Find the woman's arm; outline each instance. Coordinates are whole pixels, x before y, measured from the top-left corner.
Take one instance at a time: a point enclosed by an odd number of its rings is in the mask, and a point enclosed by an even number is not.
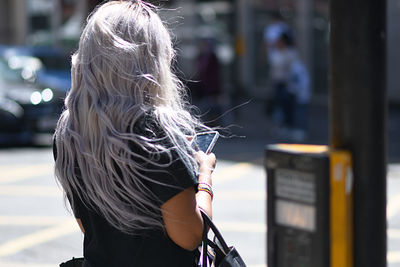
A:
[[[199,191],[196,193],[195,188],[190,187],[176,195],[170,199],[161,206],[164,222],[168,235],[176,244],[185,249],[189,250],[193,250],[197,248],[201,242],[203,231],[203,222],[200,209],[204,210],[209,216],[212,216],[212,197],[207,191]],[[195,155],[200,167],[199,183],[203,182],[212,185],[212,173],[216,163],[216,159],[214,154],[209,154],[207,155],[203,152],[199,152]]]
[[[77,218],[76,219],[76,220],[83,234],[85,233],[85,232],[81,219]]]

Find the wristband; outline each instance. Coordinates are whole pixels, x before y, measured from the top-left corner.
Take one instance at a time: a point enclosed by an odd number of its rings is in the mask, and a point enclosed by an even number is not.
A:
[[[209,184],[204,182],[200,182],[198,185],[198,191],[203,191],[208,193],[211,197],[212,200],[214,196],[214,194],[212,188],[213,187]]]
[[[200,185],[198,186],[203,185],[207,187],[212,188],[212,185],[209,183],[202,181],[197,183]]]

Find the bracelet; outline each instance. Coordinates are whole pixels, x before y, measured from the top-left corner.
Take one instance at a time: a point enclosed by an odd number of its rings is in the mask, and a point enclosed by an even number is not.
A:
[[[212,185],[209,183],[205,182],[201,181],[203,182],[198,182],[199,185],[203,185],[207,187],[212,188]]]
[[[200,182],[198,185],[198,191],[202,191],[206,192],[210,195],[212,200],[213,200],[214,194],[212,188],[213,187],[209,184],[204,182]]]

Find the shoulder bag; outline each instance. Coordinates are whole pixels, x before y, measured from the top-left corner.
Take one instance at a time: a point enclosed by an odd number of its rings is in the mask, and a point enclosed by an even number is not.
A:
[[[83,265],[84,258],[72,258],[72,259],[66,262],[60,264],[59,266],[62,267],[82,267]]]
[[[223,238],[221,234],[210,218],[205,212],[201,210],[201,213],[203,218],[204,226],[202,246],[202,259],[200,262],[199,267],[207,267],[211,266],[220,267],[246,267],[246,265],[241,257],[237,251],[233,246],[229,247]],[[214,241],[211,241],[208,237],[208,227],[214,234]]]

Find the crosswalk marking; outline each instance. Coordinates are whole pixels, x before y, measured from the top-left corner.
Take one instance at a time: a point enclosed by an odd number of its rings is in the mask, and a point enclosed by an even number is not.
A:
[[[387,231],[388,238],[393,239],[400,239],[400,229],[390,229],[390,227]]]
[[[0,184],[0,195],[7,196],[12,196],[33,197],[62,197],[63,193],[61,189],[55,186],[1,186]]]
[[[214,174],[213,180],[213,184],[221,184],[230,181],[242,178],[247,173],[252,169],[255,167],[252,164],[244,162],[240,163],[238,163],[231,166],[220,169],[220,170],[217,168]]]
[[[54,267],[59,265],[57,263],[53,264],[45,263],[33,263],[15,262],[8,262],[2,261],[0,264],[1,267]]]
[[[65,222],[27,235],[12,240],[0,245],[0,257],[3,257],[15,254],[25,249],[59,238],[79,231],[79,228],[75,220],[70,219]]]
[[[237,222],[229,221],[231,222],[223,221],[216,221],[215,224],[220,228],[222,232],[232,232],[253,233],[261,233],[259,234],[266,233],[267,228],[265,223],[261,223],[241,222]]]
[[[71,217],[66,217],[62,216],[58,217],[52,216],[0,216],[0,226],[12,225],[15,226],[48,226],[61,223],[71,219]]]
[[[225,190],[221,191],[217,190],[214,191],[215,195],[215,199],[216,201],[221,200],[239,200],[260,201],[266,201],[266,193],[262,191],[253,191],[233,190],[228,190],[230,191]]]
[[[39,176],[46,175],[52,176],[53,172],[54,164],[50,164],[46,163],[47,164],[25,164],[5,166],[1,166],[2,170],[0,176],[0,184],[6,184],[34,178]]]
[[[400,251],[389,251],[387,254],[387,262],[390,263],[400,263]]]
[[[387,207],[387,216],[388,220],[390,219],[400,212],[400,194],[397,194],[389,199]]]

